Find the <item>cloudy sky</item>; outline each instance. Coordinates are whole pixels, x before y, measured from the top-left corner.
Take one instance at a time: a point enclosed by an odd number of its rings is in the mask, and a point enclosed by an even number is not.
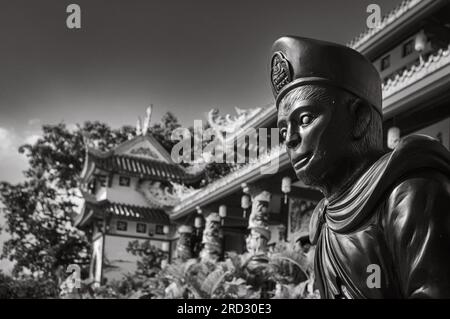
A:
[[[268,80],[268,63],[271,45],[278,37],[288,34],[306,36],[345,44],[365,29],[367,4],[378,3],[385,15],[401,0],[316,0],[312,1],[288,0],[267,1],[263,0],[145,0],[51,0],[0,0],[0,180],[15,182],[22,180],[21,172],[26,166],[26,160],[17,154],[17,146],[34,140],[39,136],[41,124],[64,122],[70,125],[88,120],[101,120],[115,127],[127,124],[134,124],[138,115],[142,115],[149,103],[155,104],[154,118],[158,119],[167,110],[172,111],[184,125],[191,126],[194,119],[204,119],[204,114],[212,108],[218,108],[223,113],[233,112],[233,106],[245,108],[265,105],[273,101]],[[66,27],[66,8],[71,2],[81,6],[81,30],[71,30]]]

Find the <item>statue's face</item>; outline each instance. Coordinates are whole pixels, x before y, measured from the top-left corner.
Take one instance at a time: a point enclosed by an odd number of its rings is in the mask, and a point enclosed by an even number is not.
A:
[[[305,100],[299,99],[292,103],[288,103],[281,105],[278,111],[278,125],[280,133],[286,144],[286,149],[297,177],[307,185],[320,187],[326,183],[328,178],[335,175],[345,161],[344,161],[348,148],[350,132],[350,124],[348,112],[348,108],[343,105],[338,105],[337,99],[333,99],[329,102],[325,102],[314,99]],[[330,87],[330,96],[338,96],[336,91]]]
[[[211,222],[209,225],[209,227],[208,232],[212,234],[214,236],[216,236],[219,232],[220,228],[220,224],[215,222]]]
[[[269,203],[270,202],[264,201],[257,201],[256,206],[256,211],[261,213],[264,214],[268,211]]]
[[[180,235],[180,243],[181,245],[190,246],[191,244],[191,238],[190,234],[184,234]]]

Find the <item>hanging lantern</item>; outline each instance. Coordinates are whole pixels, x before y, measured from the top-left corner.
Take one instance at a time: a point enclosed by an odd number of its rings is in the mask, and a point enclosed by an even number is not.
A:
[[[247,183],[243,183],[242,182],[241,187],[244,193],[249,193],[249,187]]]
[[[200,206],[196,206],[196,209],[197,213],[201,215],[202,214],[202,210]]]
[[[162,243],[161,250],[165,252],[169,252],[170,246],[169,242],[165,241],[163,242]]]
[[[423,56],[423,52],[425,51],[427,44],[427,37],[423,30],[415,37],[414,44],[414,49],[418,52],[420,53],[420,64],[422,65],[424,62]]]
[[[243,218],[246,218],[246,211],[250,206],[250,197],[248,195],[244,194],[241,199],[241,208],[243,208]]]
[[[169,234],[170,229],[168,225],[165,225],[163,228],[163,232],[165,235]]]
[[[219,215],[221,219],[221,224],[223,227],[224,221],[225,217],[226,219],[227,213],[227,209],[226,205],[220,205],[219,208]]]
[[[400,139],[400,130],[399,128],[394,126],[394,127],[389,128],[387,135],[387,144],[388,148],[393,149],[396,147]]]
[[[202,217],[198,216],[197,216],[194,221],[194,224],[195,228],[200,229],[202,226]]]
[[[427,41],[427,37],[424,31],[423,30],[418,34],[416,36],[414,42],[414,48],[416,51],[421,53],[422,52],[426,49]]]
[[[282,182],[281,189],[284,194],[284,204],[287,204],[287,194],[291,192],[291,185],[292,181],[290,177],[283,177]]]

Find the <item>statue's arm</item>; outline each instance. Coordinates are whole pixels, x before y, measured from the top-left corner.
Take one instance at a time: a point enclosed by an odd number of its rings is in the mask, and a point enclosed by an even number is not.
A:
[[[405,298],[450,298],[450,184],[448,176],[435,171],[428,171],[409,177],[395,187],[389,196],[383,222],[386,239],[392,255],[401,290]]]

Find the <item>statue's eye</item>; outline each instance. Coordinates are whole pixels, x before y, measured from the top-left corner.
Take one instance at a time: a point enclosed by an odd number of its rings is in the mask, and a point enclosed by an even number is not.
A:
[[[312,116],[308,115],[303,115],[302,117],[301,115],[300,121],[301,125],[309,125],[312,121]]]

